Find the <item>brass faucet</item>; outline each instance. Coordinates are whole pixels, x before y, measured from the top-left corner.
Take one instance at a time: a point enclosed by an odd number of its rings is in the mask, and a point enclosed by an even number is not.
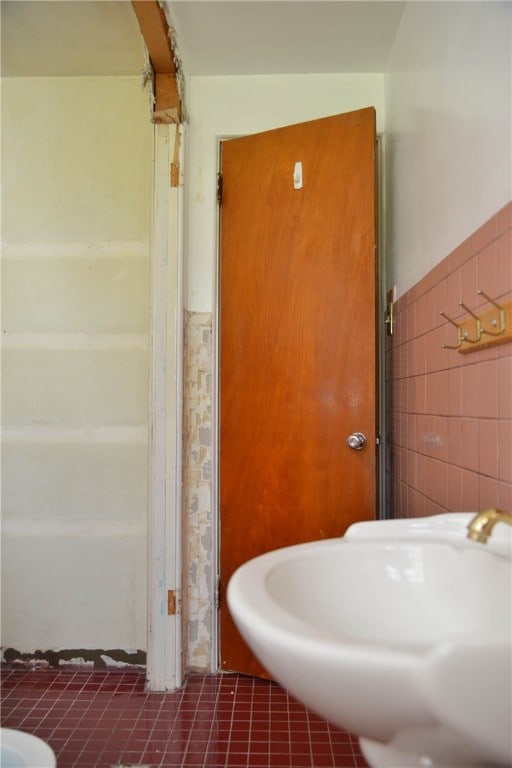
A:
[[[512,526],[512,514],[496,509],[492,508],[483,511],[475,515],[467,526],[468,530],[467,538],[477,542],[486,543],[494,527],[497,523],[502,522]]]

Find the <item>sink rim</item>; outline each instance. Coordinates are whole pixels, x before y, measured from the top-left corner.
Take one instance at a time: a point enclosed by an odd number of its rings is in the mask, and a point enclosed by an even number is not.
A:
[[[362,540],[367,541],[374,540],[378,541],[396,538],[418,541],[437,541],[448,542],[467,548],[480,548],[484,547],[484,551],[492,552],[512,559],[512,529],[506,525],[500,524],[496,525],[488,541],[484,544],[470,540],[467,536],[467,526],[477,513],[473,512],[447,512],[439,514],[421,517],[369,520],[352,524],[346,531],[343,538],[348,541]]]
[[[465,630],[422,643],[406,643],[339,634],[332,630],[316,627],[305,618],[285,607],[268,589],[268,579],[283,565],[293,560],[298,561],[306,555],[311,557],[340,548],[384,550],[410,548],[433,550],[440,548],[463,552],[476,551],[492,561],[501,562],[510,559],[467,540],[418,540],[403,536],[384,540],[360,538],[349,540],[342,538],[326,539],[289,546],[267,552],[244,563],[231,577],[227,592],[230,608],[235,601],[237,617],[249,632],[272,637],[273,642],[292,647],[307,654],[321,648],[322,653],[334,654],[338,659],[347,658],[375,659],[378,654],[380,664],[386,657],[391,662],[408,658],[411,662],[424,661],[442,648],[451,648],[467,639]],[[503,643],[510,645],[511,637],[505,628],[501,631],[484,628],[480,634],[471,636],[472,644]]]

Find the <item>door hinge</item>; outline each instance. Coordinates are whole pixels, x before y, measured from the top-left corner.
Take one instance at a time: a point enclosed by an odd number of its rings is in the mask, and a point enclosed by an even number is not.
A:
[[[168,590],[167,605],[167,612],[168,616],[175,616],[177,612],[177,590]]]
[[[180,168],[179,163],[171,163],[170,168],[170,186],[175,187],[179,186],[179,174]]]
[[[217,201],[220,206],[222,204],[223,190],[223,178],[221,173],[219,172],[217,175]]]

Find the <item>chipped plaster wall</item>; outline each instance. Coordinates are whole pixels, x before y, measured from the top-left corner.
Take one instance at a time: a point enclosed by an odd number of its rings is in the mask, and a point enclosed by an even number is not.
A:
[[[186,312],[184,319],[184,403],[183,446],[184,476],[183,490],[184,520],[184,593],[186,665],[188,669],[203,669],[211,667],[213,593],[214,543],[212,501],[212,376],[213,361],[212,352],[212,313]]]

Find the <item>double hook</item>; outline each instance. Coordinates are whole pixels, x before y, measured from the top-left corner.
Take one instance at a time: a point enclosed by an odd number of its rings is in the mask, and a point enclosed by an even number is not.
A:
[[[443,344],[441,348],[450,349],[459,349],[464,342],[471,344],[475,344],[481,340],[484,334],[491,336],[500,336],[506,331],[506,311],[504,307],[499,304],[482,290],[478,289],[477,294],[482,296],[498,310],[498,317],[493,317],[490,322],[492,329],[484,327],[481,319],[460,300],[459,304],[474,320],[474,334],[470,335],[469,331],[462,325],[458,323],[449,317],[442,311],[440,313],[446,320],[456,327],[457,331],[457,345],[449,345]]]

